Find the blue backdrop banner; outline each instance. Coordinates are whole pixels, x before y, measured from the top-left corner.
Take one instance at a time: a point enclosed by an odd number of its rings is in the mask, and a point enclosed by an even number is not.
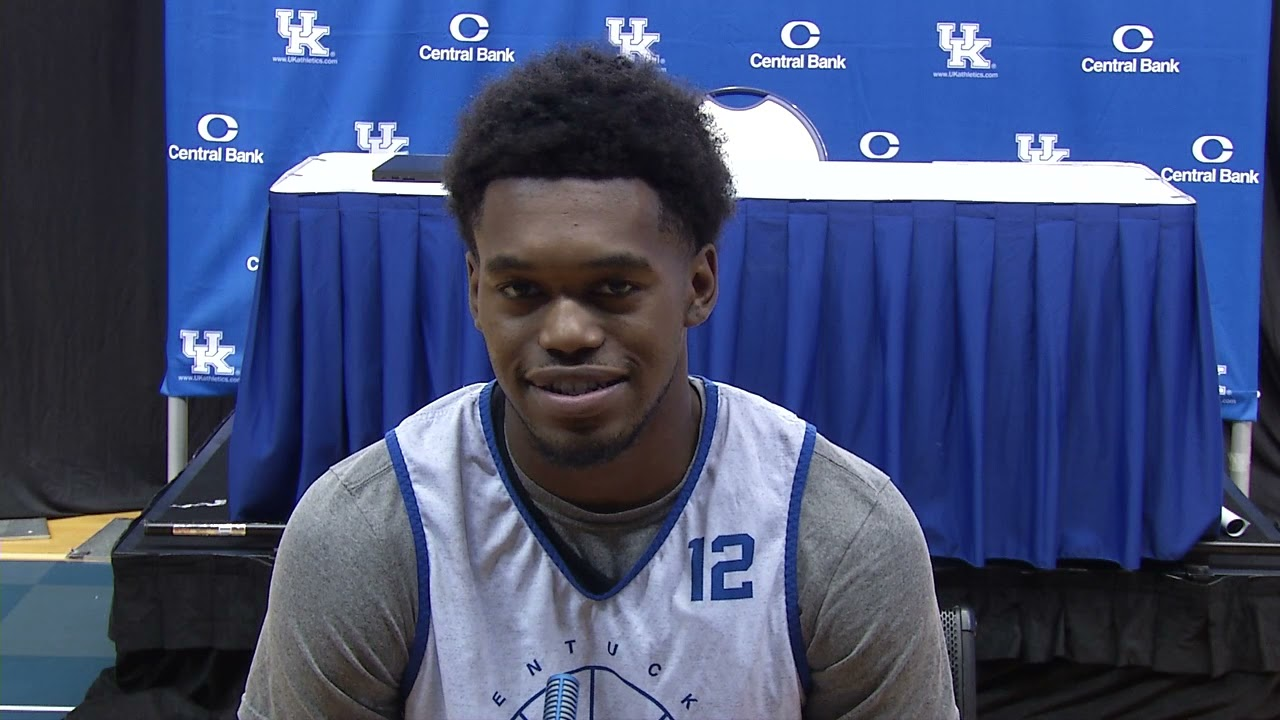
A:
[[[654,63],[706,90],[749,87],[784,99],[804,116],[827,159],[890,162],[943,160],[1126,161],[1143,163],[1198,200],[1223,418],[1250,421],[1256,416],[1263,151],[1270,14],[1269,1],[1147,0],[1058,3],[920,1],[905,5],[825,2],[699,4],[669,0],[560,3],[373,0],[361,3],[323,0],[287,7],[258,0],[228,0],[216,3],[167,2],[167,156],[169,160],[169,300],[164,394],[178,396],[234,394],[238,383],[272,180],[308,155],[329,151],[444,153],[451,144],[456,113],[484,80],[561,41],[591,40]]]

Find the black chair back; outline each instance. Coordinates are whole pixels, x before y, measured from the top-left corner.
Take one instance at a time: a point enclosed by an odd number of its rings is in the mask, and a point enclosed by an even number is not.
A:
[[[976,688],[976,664],[975,632],[976,624],[972,611],[968,607],[958,606],[941,610],[941,616],[944,636],[950,661],[953,689],[959,713],[960,720],[974,720],[977,715]]]

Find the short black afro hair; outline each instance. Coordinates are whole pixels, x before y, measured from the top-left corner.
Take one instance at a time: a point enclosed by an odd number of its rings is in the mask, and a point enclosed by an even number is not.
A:
[[[685,238],[694,250],[715,242],[735,203],[732,179],[721,152],[722,142],[709,115],[702,108],[702,95],[670,78],[651,61],[634,61],[602,48],[562,46],[527,62],[487,85],[460,116],[457,136],[445,166],[444,183],[449,193],[449,205],[468,248],[475,249],[474,226],[480,215],[485,190],[492,181],[507,178],[640,179],[653,188],[662,203],[663,222]]]

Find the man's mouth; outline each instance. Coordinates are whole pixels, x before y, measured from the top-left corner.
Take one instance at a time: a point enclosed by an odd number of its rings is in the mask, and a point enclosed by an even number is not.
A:
[[[610,387],[623,382],[623,377],[614,380],[602,381],[573,381],[569,380],[544,383],[535,383],[534,386],[544,391],[558,395],[571,396],[583,395]]]

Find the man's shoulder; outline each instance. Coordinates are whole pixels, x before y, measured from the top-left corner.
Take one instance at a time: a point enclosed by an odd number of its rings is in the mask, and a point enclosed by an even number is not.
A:
[[[331,491],[342,491],[353,495],[365,493],[385,491],[388,479],[393,490],[395,486],[395,470],[391,455],[388,440],[384,437],[357,451],[333,465],[330,472],[321,481],[327,480],[332,486]]]
[[[395,545],[397,539],[407,536],[407,514],[388,444],[385,438],[372,443],[335,464],[312,483],[297,504],[289,520],[289,532],[313,538],[347,538],[371,535]],[[382,550],[388,550],[391,546],[383,545]]]
[[[308,488],[292,513],[279,547],[271,581],[270,602],[241,705],[241,717],[391,717],[399,715],[399,681],[407,664],[418,617],[419,572],[407,514],[385,439],[377,441],[332,466]]]
[[[395,520],[392,524],[399,532],[402,528],[407,506],[396,467],[398,451],[393,445],[403,448],[403,442],[419,442],[429,428],[443,424],[456,426],[463,414],[478,411],[485,393],[495,383],[474,383],[463,386],[432,401],[399,422],[384,436],[339,461],[313,483],[295,508],[294,517],[300,512],[317,514],[332,519],[335,509],[340,519],[357,521],[362,517],[385,526],[387,520]]]
[[[811,483],[815,477],[824,490],[829,485],[842,494],[865,498],[877,497],[892,484],[888,475],[876,465],[837,444],[819,432],[816,438],[808,476]]]
[[[916,519],[887,475],[871,463],[818,433],[810,460],[802,497],[800,528],[805,545],[824,548],[822,554],[841,552],[870,524],[909,531],[919,531]]]
[[[770,398],[743,387],[722,381],[694,376],[715,392],[718,403],[722,405],[729,403],[735,406],[746,407],[773,419],[789,422],[805,422],[795,412]]]
[[[497,389],[497,381],[490,381],[465,385],[437,398],[406,417],[393,428],[392,434],[408,433],[413,434],[420,433],[425,428],[442,422],[446,423],[455,422],[468,413],[478,413],[486,397]]]
[[[399,496],[399,488],[391,445],[387,435],[335,463],[312,487],[315,492],[329,495],[341,493],[355,497],[391,495]],[[438,398],[413,413],[396,425],[392,433],[406,432],[412,434],[433,423],[456,421],[458,411],[465,412],[479,403],[482,393],[490,383],[478,383],[465,386]]]
[[[805,716],[828,718],[845,717],[855,707],[857,717],[954,717],[946,652],[942,639],[930,559],[920,523],[899,489],[884,472],[862,458],[819,435],[810,463],[800,512],[798,580],[801,629],[814,682]]]
[[[801,521],[801,530],[810,536],[817,532],[826,542],[838,537],[850,540],[869,518],[874,517],[893,526],[902,526],[907,530],[918,529],[917,520],[886,473],[867,460],[837,444],[818,431],[804,481]],[[711,381],[723,402],[734,403],[761,411],[753,414],[757,418],[767,418],[765,424],[794,425],[807,422],[793,411],[761,395],[728,383]]]

